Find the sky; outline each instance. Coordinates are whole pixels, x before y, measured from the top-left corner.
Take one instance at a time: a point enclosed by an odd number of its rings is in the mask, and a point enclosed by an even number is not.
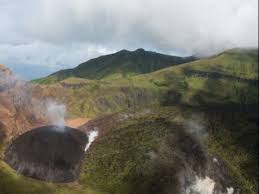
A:
[[[43,76],[60,69],[75,67],[80,63],[92,58],[124,49],[133,50],[140,48],[175,55],[192,55],[207,56],[234,47],[258,47],[258,0],[158,0],[34,0],[0,0],[0,63],[8,66],[24,79],[32,79]]]

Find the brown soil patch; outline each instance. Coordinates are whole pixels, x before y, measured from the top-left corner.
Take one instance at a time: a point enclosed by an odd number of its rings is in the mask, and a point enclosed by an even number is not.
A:
[[[88,118],[84,118],[78,117],[80,118],[68,119],[66,122],[66,126],[68,126],[72,128],[77,128],[87,123],[90,119]]]

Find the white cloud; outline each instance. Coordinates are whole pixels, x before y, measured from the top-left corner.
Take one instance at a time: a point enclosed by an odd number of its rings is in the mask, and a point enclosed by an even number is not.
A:
[[[123,1],[117,0],[42,0],[35,1],[31,0],[17,1],[0,0],[0,21],[1,25],[0,34],[0,62],[5,63],[22,63],[51,65],[56,64],[75,65],[91,57],[123,48],[132,49],[142,47],[169,53],[175,51],[192,54],[198,53],[203,54],[209,54],[233,47],[257,47],[258,41],[258,0],[252,0],[163,0],[127,0]]]
[[[21,44],[12,45],[8,44],[0,44],[0,59],[5,62],[13,64],[19,64],[36,65],[34,64],[42,65],[46,65],[50,67],[55,67],[65,65],[72,66],[81,62],[88,58],[91,58],[100,55],[106,54],[112,51],[106,49],[105,47],[93,45],[74,43],[67,45],[52,44],[52,43],[37,41],[33,41],[33,42]]]

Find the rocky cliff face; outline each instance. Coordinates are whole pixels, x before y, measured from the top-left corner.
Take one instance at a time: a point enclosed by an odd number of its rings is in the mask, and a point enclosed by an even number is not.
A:
[[[0,65],[0,76],[2,74],[6,76],[8,76],[12,75],[12,74],[11,70],[6,67],[5,65],[1,64]]]
[[[0,126],[2,126],[0,130],[2,134],[5,133],[5,135],[9,140],[35,127],[43,125],[45,122],[44,118],[40,116],[40,112],[35,105],[31,93],[32,86],[28,83],[24,81],[16,79],[12,73],[10,69],[5,66],[0,64]]]
[[[26,132],[13,141],[11,145],[8,148],[5,154],[5,161],[18,172],[26,176],[32,177],[37,179],[55,182],[67,182],[74,181],[78,177],[80,170],[80,164],[84,155],[84,149],[88,141],[87,135],[80,131],[69,127],[62,128],[54,126],[45,126]]]

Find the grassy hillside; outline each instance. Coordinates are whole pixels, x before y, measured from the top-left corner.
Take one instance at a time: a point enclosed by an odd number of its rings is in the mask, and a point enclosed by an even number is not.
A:
[[[256,193],[256,175],[254,170],[256,167],[256,157],[257,150],[256,146],[257,128],[256,118],[258,117],[257,111],[258,103],[258,91],[257,87],[258,75],[258,50],[233,49],[208,58],[199,60],[159,70],[148,74],[135,76],[125,79],[100,81],[94,80],[87,80],[74,78],[65,80],[59,83],[47,87],[47,91],[53,87],[56,92],[53,96],[57,97],[59,93],[63,94],[68,92],[76,95],[63,96],[57,98],[69,103],[70,112],[76,115],[95,117],[106,114],[128,110],[136,111],[141,107],[154,107],[152,120],[156,117],[166,117],[171,114],[171,118],[180,118],[179,114],[183,114],[183,109],[176,108],[177,112],[176,114],[172,108],[166,111],[165,107],[172,107],[177,106],[190,107],[187,111],[189,115],[195,114],[195,110],[200,110],[208,116],[206,118],[208,122],[209,136],[207,140],[207,144],[209,152],[221,158],[226,164],[237,185],[241,185],[242,193]],[[124,146],[117,156],[122,159],[113,160],[114,155],[113,151],[108,149],[105,142],[113,146],[112,141],[108,137],[112,139],[114,134],[112,133],[104,138],[102,143],[92,148],[96,151],[91,151],[90,156],[90,162],[86,164],[86,170],[82,177],[83,182],[94,176],[95,182],[87,182],[92,187],[97,188],[101,188],[112,193],[120,192],[137,187],[134,182],[125,182],[128,176],[136,177],[133,173],[138,169],[144,168],[139,161],[138,155],[132,156],[134,161],[127,163],[123,163],[122,158],[132,158],[126,155],[132,153],[128,149],[131,147],[127,139],[114,144],[115,147]],[[156,124],[149,124],[143,125],[142,121],[149,120],[149,116],[140,121],[136,120],[132,122],[136,124],[119,128],[122,134],[116,136],[123,140],[123,134],[127,134],[125,138],[130,137],[134,138],[134,135],[128,135],[126,131],[136,130],[134,133],[140,135],[135,138],[141,138],[141,140],[132,141],[133,145],[137,144],[141,152],[153,145],[152,140],[155,137],[142,136],[136,131],[140,128],[143,128],[143,134],[151,133]],[[145,144],[143,148],[138,144],[143,141],[150,143]],[[106,168],[105,161],[113,165],[109,168]],[[111,172],[116,170],[121,171],[117,176]],[[156,127],[162,130],[157,133],[162,132],[163,126]],[[112,158],[105,154],[111,152]],[[102,161],[98,156],[103,155]],[[128,142],[126,145],[121,142]],[[60,88],[58,93],[56,88]],[[151,126],[146,128],[144,131],[145,126]],[[114,175],[110,178],[109,174]]]
[[[180,169],[175,167],[178,156],[177,153],[185,153],[190,159],[188,162],[197,157],[198,164],[202,156],[195,152],[191,153],[188,146],[193,140],[188,136],[179,136],[180,132],[185,130],[190,132],[193,136],[198,138],[203,148],[212,156],[216,157],[225,164],[232,179],[231,186],[238,186],[241,190],[241,194],[256,194],[257,175],[255,169],[257,164],[256,159],[257,148],[256,144],[257,134],[257,124],[253,114],[245,114],[241,112],[235,112],[223,110],[212,110],[180,106],[166,106],[168,107],[148,108],[116,114],[112,116],[115,121],[111,126],[105,125],[105,128],[101,129],[99,138],[91,146],[86,156],[78,183],[66,184],[60,184],[46,183],[28,178],[18,175],[8,166],[2,161],[0,161],[0,189],[6,193],[14,194],[19,193],[34,194],[45,193],[49,194],[64,193],[74,193],[78,194],[83,193],[113,193],[138,194],[167,193],[168,189],[172,191],[175,187],[174,172]],[[103,117],[102,121],[109,123],[111,116]]]
[[[62,70],[52,74],[50,76],[36,80],[33,82],[42,83],[52,83],[63,80],[70,77],[76,77],[90,79],[111,79],[126,78],[131,76],[145,73],[149,73],[169,66],[180,64],[191,61],[196,59],[193,57],[180,57],[161,54],[143,50],[145,49],[139,49],[132,51],[122,50],[116,53],[99,57],[88,61],[81,64],[75,68],[71,69]]]
[[[185,103],[195,105],[207,105],[209,106],[221,104],[238,104],[241,106],[245,106],[251,104],[257,104],[257,99],[258,93],[257,89],[258,71],[258,56],[257,54],[258,50],[230,50],[213,57],[207,59],[203,59],[174,67],[170,67],[144,76],[139,76],[139,79],[147,79],[159,87],[165,87],[169,89],[165,100],[169,103],[173,103],[177,100],[181,103]]]
[[[35,91],[38,96],[48,96],[56,98],[64,102],[67,106],[71,115],[78,116],[93,117],[125,110],[138,108],[139,106],[184,104],[194,106],[216,106],[233,107],[246,110],[255,109],[258,103],[257,99],[258,93],[257,87],[258,73],[258,58],[255,50],[230,50],[213,57],[166,68],[152,73],[130,77],[126,79],[110,80],[90,80],[74,78],[70,78],[51,85],[37,85]]]
[[[92,145],[87,153],[79,181],[73,184],[51,184],[33,180],[18,175],[0,159],[0,190],[10,194],[19,193],[35,194],[42,193],[106,193],[166,193],[172,189],[175,166],[175,161],[171,159],[175,151],[192,155],[185,146],[181,147],[173,137],[178,137],[180,131],[186,130],[194,136],[198,138],[201,145],[210,155],[218,158],[226,167],[226,173],[230,175],[232,180],[231,185],[240,187],[241,194],[255,194],[258,185],[256,172],[257,164],[257,145],[258,91],[257,87],[258,75],[258,50],[233,49],[208,58],[162,69],[151,73],[115,79],[93,80],[72,77],[49,85],[34,84],[34,94],[40,98],[52,97],[63,102],[67,105],[69,116],[79,116],[97,118],[101,117],[103,127],[104,126],[98,139]],[[195,158],[195,154],[189,161]],[[182,143],[185,138],[180,139]]]
[[[29,178],[19,175],[4,162],[0,159],[0,193],[7,194],[87,194],[101,194],[101,192],[97,192],[91,189],[78,184],[79,183],[63,184],[57,184],[44,182]]]
[[[177,135],[178,130],[182,131],[187,130],[197,137],[205,149],[212,155],[222,161],[227,167],[227,171],[233,179],[232,186],[238,186],[241,190],[242,194],[256,194],[257,176],[255,169],[257,165],[256,161],[257,145],[256,147],[257,130],[257,126],[254,115],[222,110],[213,110],[192,108],[177,106],[171,106],[162,108],[148,109],[134,113],[123,113],[129,117],[121,122],[117,122],[107,129],[105,129],[105,134],[100,137],[86,156],[86,161],[81,176],[80,182],[85,183],[89,186],[113,193],[167,193],[168,189],[173,191],[172,185],[175,186],[174,173],[175,171],[174,166],[176,163],[175,158],[181,159],[173,153],[184,152],[189,159],[187,162],[191,162],[195,160],[187,150],[181,150],[181,142],[187,148],[191,140],[185,136],[185,141],[180,138],[178,143],[174,145]],[[107,117],[107,122],[111,118]],[[199,153],[194,153],[199,157]]]

